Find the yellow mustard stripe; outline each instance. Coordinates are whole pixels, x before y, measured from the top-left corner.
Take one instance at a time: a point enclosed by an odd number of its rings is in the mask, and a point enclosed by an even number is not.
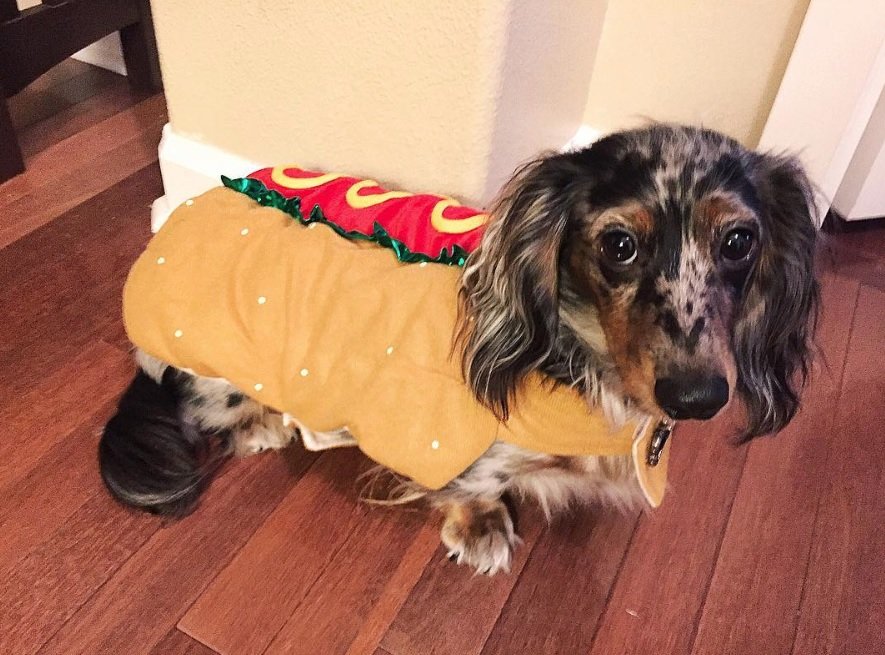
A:
[[[377,187],[378,183],[374,180],[363,180],[352,185],[346,193],[346,200],[349,206],[355,209],[361,209],[374,206],[390,200],[409,197],[413,196],[414,194],[407,192],[392,191],[379,193],[372,193],[360,195],[360,191],[366,188]]]
[[[293,177],[286,174],[286,170],[290,168],[301,168],[292,163],[291,165],[281,166],[273,168],[271,175],[273,181],[277,184],[286,188],[293,189],[308,189],[318,187],[337,179],[345,177],[343,174],[333,173],[322,174],[312,177]]]
[[[444,211],[450,207],[460,206],[460,203],[453,199],[449,198],[443,198],[434,207],[431,213],[431,223],[434,228],[441,233],[454,234],[461,234],[475,229],[485,224],[489,218],[488,214],[478,214],[468,218],[462,219],[449,219],[443,216]]]

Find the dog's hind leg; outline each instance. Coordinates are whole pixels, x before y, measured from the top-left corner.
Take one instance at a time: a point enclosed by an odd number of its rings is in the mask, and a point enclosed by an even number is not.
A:
[[[298,431],[295,426],[287,425],[281,414],[265,410],[264,413],[249,423],[238,425],[232,432],[231,437],[235,454],[242,456],[248,456],[272,449],[281,449],[290,445],[296,437]]]
[[[287,414],[283,415],[284,424],[289,421],[297,425],[302,443],[307,451],[316,452],[337,448],[350,447],[356,446],[359,443],[346,426],[331,431],[323,432],[317,432],[310,429]]]
[[[201,431],[219,436],[226,442],[228,451],[239,456],[253,455],[270,449],[280,449],[291,445],[298,431],[285,420],[282,414],[275,412],[240,392],[223,378],[201,377],[186,371],[175,370],[173,380],[182,412],[186,420],[198,426]],[[168,369],[167,365],[139,350],[137,354],[138,363],[145,372],[160,381]]]
[[[267,448],[279,448],[289,444],[295,437],[295,428],[283,425],[282,416],[245,396],[223,379],[203,377],[170,366],[138,350],[136,359],[141,369],[120,400],[118,410],[105,427],[99,445],[99,465],[104,482],[112,495],[125,504],[161,514],[182,515],[191,511],[219,466],[232,454],[251,454]]]

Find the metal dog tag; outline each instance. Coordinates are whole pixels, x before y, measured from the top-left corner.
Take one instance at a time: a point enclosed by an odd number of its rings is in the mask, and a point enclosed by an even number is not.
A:
[[[675,427],[675,423],[667,419],[662,419],[655,428],[652,437],[649,442],[646,462],[649,467],[654,467],[659,463],[661,454],[667,441]]]

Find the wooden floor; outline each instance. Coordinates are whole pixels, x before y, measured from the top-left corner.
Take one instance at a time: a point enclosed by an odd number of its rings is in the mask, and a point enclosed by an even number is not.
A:
[[[436,519],[421,509],[387,510],[360,505],[353,477],[367,466],[356,453],[330,452],[318,457],[295,449],[236,462],[218,479],[195,514],[177,523],[128,512],[110,501],[99,482],[95,455],[98,433],[132,371],[120,319],[120,292],[126,271],[149,238],[149,205],[162,191],[155,150],[166,115],[163,98],[134,95],[120,77],[69,61],[17,98],[13,106],[29,171],[0,187],[0,568],[0,654],[324,654],[411,655],[443,654],[872,655],[885,649],[885,227],[832,236],[821,260],[825,304],[819,339],[822,352],[801,414],[782,435],[739,448],[728,445],[721,426],[681,426],[674,438],[670,492],[662,509],[639,516],[584,510],[547,527],[534,510],[522,511],[519,529],[524,539],[511,574],[479,578],[447,561],[438,542]]]

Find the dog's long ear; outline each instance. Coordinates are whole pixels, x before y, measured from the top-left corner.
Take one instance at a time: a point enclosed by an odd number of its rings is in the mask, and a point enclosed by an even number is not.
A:
[[[461,281],[458,344],[461,348],[463,373],[477,398],[503,419],[508,416],[508,405],[521,379],[549,356],[558,330],[558,260],[566,227],[582,203],[576,198],[582,174],[566,154],[538,159],[522,167],[505,187],[499,200],[492,209],[492,218],[480,248],[470,257]]]
[[[819,301],[819,287],[814,275],[814,257],[817,235],[815,220],[816,213],[813,190],[798,161],[791,157],[762,155],[758,161],[755,180],[761,203],[762,221],[761,252],[742,302],[735,328],[734,347],[738,368],[738,389],[743,397],[747,412],[746,439],[780,430],[792,419],[798,409],[800,392],[807,378],[811,345]]]

